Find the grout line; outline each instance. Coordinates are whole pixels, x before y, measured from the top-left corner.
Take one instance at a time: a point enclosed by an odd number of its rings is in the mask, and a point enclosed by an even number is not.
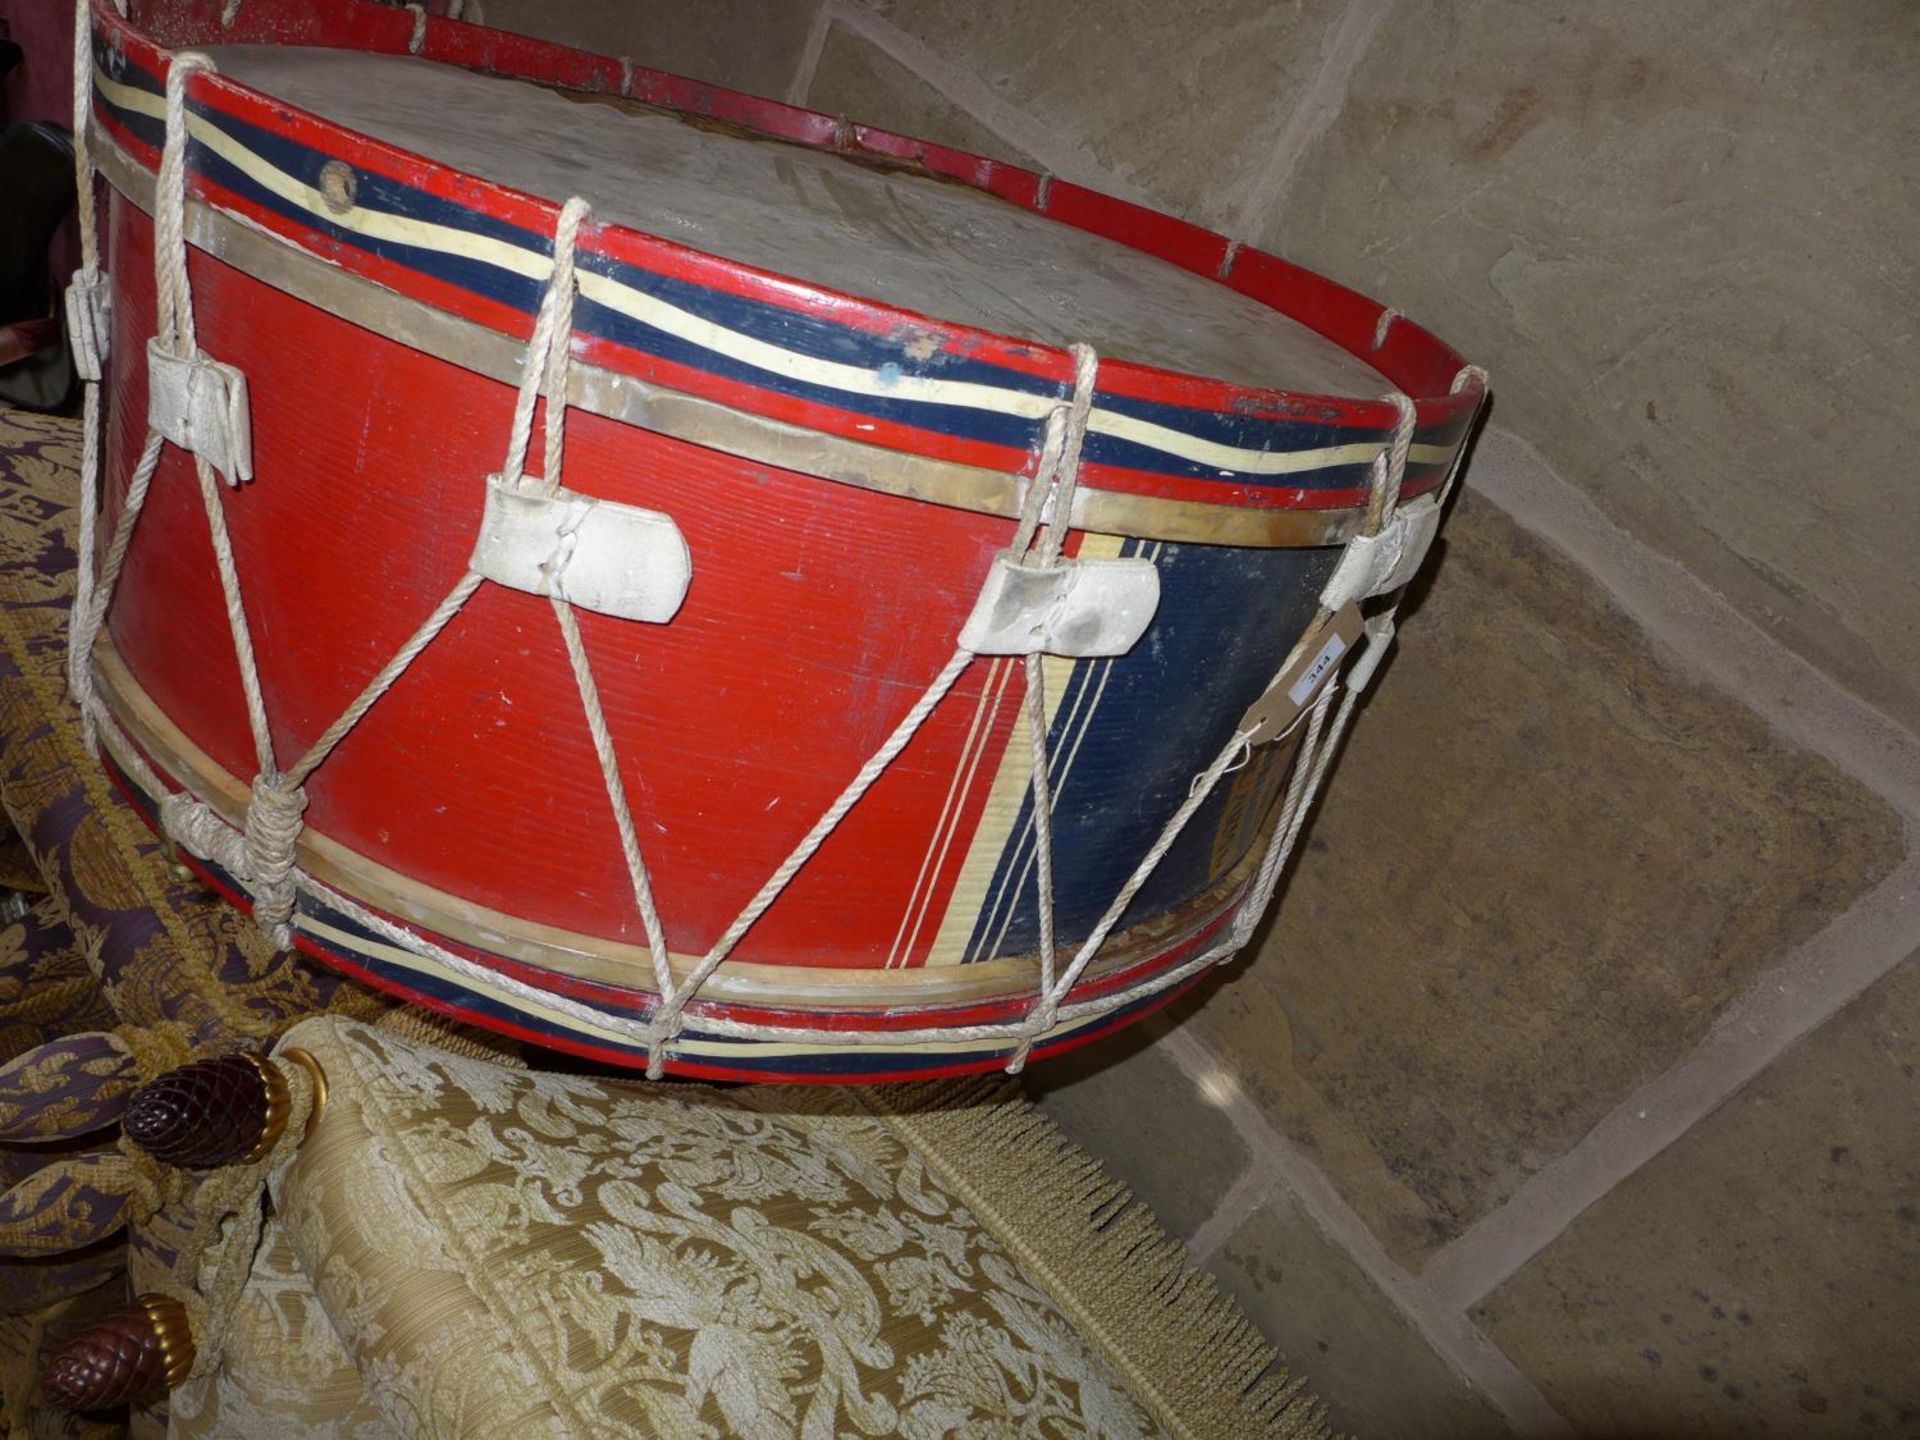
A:
[[[1920,739],[1779,643],[1676,562],[1651,549],[1606,517],[1590,498],[1558,474],[1531,445],[1507,430],[1488,426],[1467,471],[1467,485],[1500,505],[1521,525],[1565,552],[1653,637],[1691,669],[1765,719],[1777,732],[1828,760],[1912,819],[1920,819]]]
[[[1630,1096],[1569,1151],[1530,1177],[1514,1195],[1434,1254],[1423,1276],[1442,1304],[1463,1311],[1492,1291],[1568,1228],[1579,1215],[1683,1135],[1783,1054],[1920,948],[1920,849],[1915,849],[1886,879],[1779,964],[1762,973],[1686,1058]]]
[[[1746,705],[1791,741],[1818,754],[1898,808],[1908,818],[1908,855],[1895,870],[1794,952],[1758,977],[1687,1057],[1629,1097],[1568,1152],[1531,1177],[1511,1199],[1438,1251],[1418,1277],[1396,1264],[1322,1171],[1287,1140],[1243,1093],[1227,1109],[1262,1166],[1461,1376],[1490,1399],[1522,1435],[1566,1433],[1566,1423],[1506,1355],[1472,1323],[1469,1309],[1560,1235],[1587,1210],[1920,947],[1920,739],[1785,648],[1675,562],[1653,551],[1611,521],[1518,436],[1489,427],[1468,474],[1468,482],[1533,533],[1564,551],[1684,667]],[[1164,1039],[1169,1055],[1198,1085],[1223,1068],[1196,1036],[1176,1030]],[[1211,1219],[1194,1236],[1210,1240]]]
[[[1292,1144],[1244,1092],[1237,1093],[1224,1109],[1257,1159],[1253,1162],[1362,1270],[1436,1353],[1472,1388],[1486,1398],[1521,1437],[1562,1437],[1572,1434],[1570,1427],[1511,1360],[1461,1312],[1444,1307],[1424,1280],[1396,1264],[1361,1218],[1347,1204],[1327,1176]],[[1225,1066],[1190,1032],[1174,1029],[1160,1042],[1166,1053],[1196,1086],[1213,1086]]]
[[[1153,198],[1106,169],[1083,140],[1072,138],[1065,127],[1044,123],[1006,101],[988,82],[966,67],[950,61],[914,35],[889,21],[858,0],[836,4],[835,22],[856,34],[908,69],[975,120],[1053,174],[1139,204],[1155,205]]]
[[[838,7],[838,0],[818,0],[811,23],[796,58],[795,69],[783,96],[787,103],[802,107],[806,106],[829,32],[832,27]]]
[[[1248,1164],[1218,1202],[1212,1214],[1196,1228],[1186,1242],[1186,1248],[1197,1262],[1205,1264],[1268,1199],[1274,1187],[1273,1178],[1257,1160]]]
[[[1351,80],[1380,28],[1397,4],[1397,0],[1350,0],[1341,15],[1324,33],[1314,75],[1300,94],[1261,171],[1249,189],[1240,208],[1235,235],[1251,238],[1284,202],[1302,158],[1335,122],[1345,105]]]

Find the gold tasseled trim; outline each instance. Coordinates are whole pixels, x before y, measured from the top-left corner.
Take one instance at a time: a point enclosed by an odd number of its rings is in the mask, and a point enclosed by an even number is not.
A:
[[[1291,1376],[1270,1344],[1146,1207],[1001,1077],[974,1077],[954,1081],[856,1088],[851,1095],[904,1138],[1037,1279],[1172,1435],[1181,1440],[1319,1440],[1329,1434],[1326,1410],[1301,1378]]]

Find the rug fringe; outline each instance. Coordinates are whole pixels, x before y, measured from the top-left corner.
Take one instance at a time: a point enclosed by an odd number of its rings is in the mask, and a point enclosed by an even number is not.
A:
[[[859,1102],[900,1132],[1047,1290],[1167,1430],[1181,1440],[1321,1440],[1330,1434],[1325,1404],[1285,1368],[1271,1345],[1124,1185],[1070,1140],[1005,1077],[992,1076],[857,1090]]]

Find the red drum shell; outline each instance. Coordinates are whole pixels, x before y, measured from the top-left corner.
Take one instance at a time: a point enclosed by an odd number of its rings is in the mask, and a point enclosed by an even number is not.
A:
[[[588,367],[567,424],[567,488],[672,515],[693,554],[694,578],[682,610],[663,626],[579,614],[672,950],[683,969],[705,952],[946,663],[994,556],[1011,540],[1019,473],[1032,471],[1042,407],[1020,420],[766,384],[583,301],[573,347]],[[445,231],[550,237],[552,208],[389,151],[214,77],[190,82],[190,274],[198,344],[248,377],[256,479],[222,495],[278,757],[299,755],[467,571],[489,472],[499,469],[514,406],[512,372],[540,287],[488,285],[469,257],[369,243],[274,191],[270,178],[350,165],[364,196],[401,186]],[[331,963],[466,1018],[619,1063],[645,1063],[629,1037],[409,951],[364,923],[363,906],[472,964],[630,1020],[654,1003],[645,939],[572,676],[546,599],[486,584],[311,779],[301,862],[323,885],[300,901],[298,944]],[[1095,404],[1202,453],[1326,455],[1280,476],[1198,472],[1193,461],[1121,438],[1089,438],[1084,515],[1067,554],[1149,558],[1160,571],[1162,607],[1142,644],[1120,658],[1047,661],[1059,947],[1070,955],[1300,634],[1364,500],[1367,466],[1391,434],[1392,410],[1372,401],[1296,397],[1110,361]],[[928,1029],[1017,1021],[1034,1001],[1038,938],[1022,661],[982,655],[695,1000],[669,1068],[702,1075],[866,1080],[990,1067],[1015,1048],[1006,1036],[927,1039]],[[147,764],[237,821],[256,762],[192,459],[168,446],[145,505],[96,660],[124,781]],[[919,317],[905,340],[884,309],[606,228],[582,232],[581,268],[750,334],[790,313],[798,344],[886,367],[928,362],[1020,395],[1067,393],[1069,356]],[[1082,1042],[1178,993],[1167,981],[1217,940],[1261,851],[1292,752],[1261,749],[1197,813],[1071,998],[1113,997],[1115,1008],[1043,1036],[1037,1054]],[[147,426],[145,343],[155,327],[150,184],[166,55],[142,35],[102,15],[96,153],[114,189],[109,228],[114,298],[105,523],[113,526]],[[1408,495],[1436,486],[1462,440],[1477,395],[1444,395],[1459,359],[1432,337],[1323,281],[1220,241],[1230,283],[1287,305],[1421,401]],[[1025,191],[1011,168],[924,148],[915,161],[1181,262],[1218,237],[1058,184]],[[399,50],[381,7],[329,0],[299,18],[259,0],[241,10],[253,37]],[[584,56],[430,19],[427,52],[576,85]],[[702,91],[699,108],[814,143],[803,111]],[[214,38],[211,6],[184,5],[159,22],[172,42]],[[849,1034],[845,1044],[783,1040],[780,1026]],[[636,71],[633,94],[673,91],[671,79]],[[861,144],[888,155],[908,142],[863,129]]]

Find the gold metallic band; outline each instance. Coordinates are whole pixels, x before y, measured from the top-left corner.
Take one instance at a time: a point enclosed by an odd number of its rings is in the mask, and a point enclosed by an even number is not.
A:
[[[196,1346],[187,1312],[177,1300],[160,1293],[147,1293],[138,1297],[135,1303],[144,1311],[152,1327],[164,1364],[164,1383],[168,1390],[179,1384],[192,1370],[196,1357]]]
[[[266,1112],[260,1136],[253,1148],[237,1162],[242,1165],[256,1163],[269,1154],[284,1132],[290,1116],[291,1104],[290,1090],[285,1076],[271,1061],[252,1051],[244,1051],[239,1054],[260,1076],[266,1095]]]
[[[312,1085],[312,1097],[302,1136],[303,1144],[310,1138],[326,1107],[329,1095],[328,1081],[325,1072],[315,1057],[302,1048],[289,1047],[278,1051],[275,1058],[300,1067],[309,1074]]]

